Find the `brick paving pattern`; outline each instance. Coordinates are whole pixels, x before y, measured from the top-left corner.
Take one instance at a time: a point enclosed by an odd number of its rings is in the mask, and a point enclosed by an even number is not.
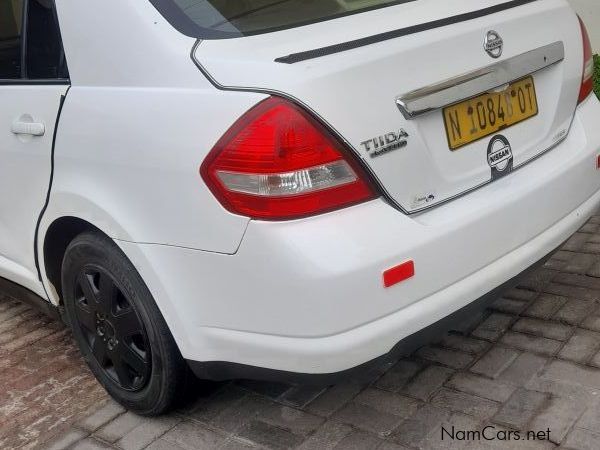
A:
[[[83,414],[88,414],[91,407],[106,399],[106,394],[88,371],[65,326],[45,316],[14,300],[0,296],[0,449],[29,448],[39,447],[50,438],[68,431],[70,426]]]
[[[202,384],[192,403],[167,417],[152,419],[139,418],[110,401],[89,416],[85,416],[43,448],[57,449],[148,449],[152,450],[269,448],[390,450],[413,449],[575,449],[600,449],[600,216],[595,216],[550,260],[516,288],[497,299],[486,314],[460,332],[450,332],[439,341],[392,365],[379,368],[360,378],[353,378],[325,389],[308,386],[246,381]],[[491,426],[500,438],[550,429],[550,440],[450,440],[446,434],[442,441],[442,429],[475,432]],[[17,377],[30,366],[24,362],[12,365]],[[62,362],[77,367],[78,357],[71,353],[74,363]],[[0,367],[12,358],[1,356]]]

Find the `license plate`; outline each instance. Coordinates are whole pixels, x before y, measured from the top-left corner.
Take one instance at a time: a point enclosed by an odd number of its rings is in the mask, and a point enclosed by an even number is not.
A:
[[[443,110],[446,131],[449,147],[453,151],[471,143],[533,117],[538,114],[538,106],[536,92],[533,77],[529,77],[511,84],[505,91],[494,93],[487,93],[480,96],[446,108]]]

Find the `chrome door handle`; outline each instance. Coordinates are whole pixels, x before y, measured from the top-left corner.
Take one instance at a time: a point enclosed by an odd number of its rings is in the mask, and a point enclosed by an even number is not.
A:
[[[45,133],[45,126],[43,123],[29,122],[19,121],[15,121],[12,125],[11,129],[12,133],[18,135],[22,135],[43,136]]]

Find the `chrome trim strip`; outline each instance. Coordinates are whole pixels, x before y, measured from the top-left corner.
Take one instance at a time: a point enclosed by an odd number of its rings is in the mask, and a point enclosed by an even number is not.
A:
[[[562,61],[565,56],[564,42],[557,42],[516,56],[467,74],[436,84],[419,89],[400,96],[396,100],[397,106],[408,121],[417,117],[443,108],[477,96],[483,93],[495,90],[504,86],[511,82],[525,77]]]

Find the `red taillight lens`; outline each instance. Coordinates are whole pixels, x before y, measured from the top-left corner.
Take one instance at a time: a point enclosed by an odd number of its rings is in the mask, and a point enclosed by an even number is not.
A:
[[[594,86],[594,58],[591,43],[587,29],[581,18],[579,18],[583,40],[584,52],[584,64],[582,82],[579,97],[579,103],[583,102],[593,92]]]
[[[232,212],[258,219],[279,220],[298,218],[325,212],[359,203],[377,197],[365,173],[347,154],[343,145],[322,125],[297,105],[278,97],[270,97],[249,111],[233,125],[212,150],[200,168],[201,174],[208,186],[223,206]]]

